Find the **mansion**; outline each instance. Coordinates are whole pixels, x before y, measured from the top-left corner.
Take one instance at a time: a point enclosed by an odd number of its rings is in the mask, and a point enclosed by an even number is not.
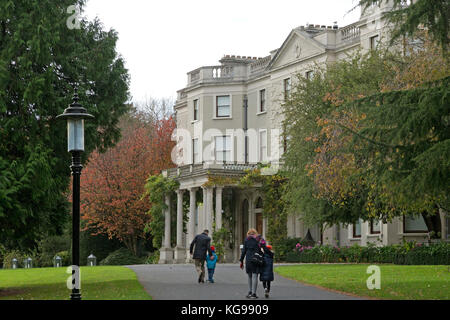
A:
[[[254,228],[265,237],[268,226],[263,214],[263,196],[257,186],[243,189],[232,183],[233,179],[245,175],[245,170],[252,168],[258,163],[269,163],[276,169],[285,147],[281,137],[283,114],[281,105],[294,87],[297,73],[310,78],[315,65],[322,65],[344,59],[350,54],[359,50],[366,52],[385,42],[388,35],[388,27],[382,14],[392,8],[389,3],[383,2],[380,6],[373,6],[364,11],[357,22],[343,27],[310,24],[292,29],[280,47],[264,57],[225,55],[219,61],[220,65],[200,67],[187,73],[187,86],[178,91],[175,107],[177,132],[176,168],[164,170],[163,175],[179,182],[179,189],[172,195],[166,195],[165,229],[160,255],[160,263],[184,263],[189,261],[189,246],[195,235],[208,228],[214,244],[213,231],[225,227],[232,232],[231,245],[227,245],[225,255],[226,262],[238,261],[241,247],[249,228]],[[355,243],[362,245],[372,242],[381,245],[401,243],[403,239],[424,242],[428,234],[423,218],[397,218],[389,223],[360,221],[348,226],[336,225],[321,232],[319,226],[306,226],[298,215],[288,216],[287,231],[289,237],[305,237],[308,233],[314,240],[326,244],[351,245]],[[443,239],[448,237],[448,219],[441,213]],[[176,245],[171,244],[171,236],[176,232]],[[215,179],[223,181],[220,185],[209,183]]]

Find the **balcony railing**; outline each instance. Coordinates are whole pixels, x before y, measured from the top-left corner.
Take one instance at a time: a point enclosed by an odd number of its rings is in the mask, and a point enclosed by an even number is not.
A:
[[[360,27],[357,25],[355,24],[351,24],[353,25],[350,25],[341,29],[340,31],[341,35],[341,40],[344,41],[348,41],[359,40],[360,38]]]
[[[193,71],[188,73],[189,77],[189,86],[200,82],[212,82],[233,79],[233,66],[224,66],[218,65],[220,66],[212,66],[202,67]]]
[[[167,169],[163,171],[165,176],[172,179],[176,179],[193,176],[206,175],[212,174],[225,175],[243,175],[247,169],[248,170],[255,168],[257,164],[250,164],[228,163],[202,163],[198,164],[192,164],[180,166],[176,168]]]

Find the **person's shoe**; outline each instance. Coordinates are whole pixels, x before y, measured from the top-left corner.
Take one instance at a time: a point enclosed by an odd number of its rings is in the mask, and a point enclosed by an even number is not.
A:
[[[253,294],[248,298],[252,299],[256,299],[259,297],[255,294]]]
[[[269,293],[268,289],[265,289],[265,298],[269,298]]]
[[[201,283],[201,277],[198,278],[198,283]]]
[[[251,291],[247,294],[246,298],[250,298],[252,296],[252,292]]]
[[[213,280],[209,280],[210,283],[214,283],[214,280],[212,279]]]

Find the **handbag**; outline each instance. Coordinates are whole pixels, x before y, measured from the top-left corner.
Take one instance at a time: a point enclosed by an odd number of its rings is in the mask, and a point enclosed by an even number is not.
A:
[[[264,262],[263,255],[261,251],[260,250],[256,250],[258,251],[255,251],[250,261],[256,265],[257,266],[262,266]]]

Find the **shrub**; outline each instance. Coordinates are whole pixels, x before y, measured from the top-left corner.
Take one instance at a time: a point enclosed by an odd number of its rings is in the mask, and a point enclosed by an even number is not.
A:
[[[132,252],[125,248],[121,248],[111,253],[104,259],[100,262],[100,265],[127,265],[140,264],[144,263],[143,259],[135,256]]]
[[[369,244],[366,246],[362,246],[355,244],[350,247],[341,247],[325,245],[312,247],[303,245],[299,243],[294,248],[287,252],[284,261],[291,262],[316,263],[326,262],[331,263],[347,262],[352,263],[387,263],[417,265],[450,265],[450,243],[444,243],[424,245],[414,243],[410,243],[399,245],[394,245],[379,247],[373,244]]]
[[[160,256],[160,252],[159,250],[155,250],[148,255],[145,263],[148,264],[157,264],[159,261]]]
[[[28,256],[26,254],[18,250],[12,250],[10,251],[5,251],[3,258],[3,268],[6,269],[11,269],[12,267],[12,261],[14,258],[18,260],[18,267],[23,267],[23,263],[24,259]]]
[[[42,267],[49,267],[53,266],[53,259],[57,254],[59,252],[66,251],[70,250],[71,243],[69,235],[64,235],[60,236],[51,236],[43,238],[38,244],[38,249],[40,253],[39,256],[39,265]]]
[[[55,254],[55,256],[57,256],[61,257],[62,261],[62,266],[67,266],[71,265],[71,257],[69,253],[69,251],[60,251]],[[53,258],[52,260],[52,266],[53,264]]]
[[[278,261],[284,261],[287,259],[287,255],[292,256],[292,254],[291,254],[295,247],[297,243],[307,244],[311,245],[315,245],[312,243],[307,242],[301,238],[284,238],[273,243],[275,260]]]
[[[93,229],[88,229],[80,233],[80,265],[87,265],[87,258],[91,253],[96,257],[98,262],[104,260],[108,255],[122,247],[122,244],[116,239],[108,239],[107,235],[100,234],[96,235],[91,235],[97,231]]]

